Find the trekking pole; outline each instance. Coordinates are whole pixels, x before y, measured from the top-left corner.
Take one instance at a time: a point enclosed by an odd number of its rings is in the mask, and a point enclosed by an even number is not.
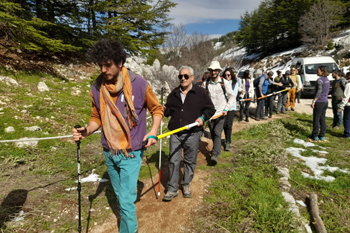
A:
[[[77,162],[78,180],[78,189],[77,187],[78,193],[78,207],[79,215],[78,222],[79,220],[78,227],[78,232],[81,233],[81,191],[80,174],[80,143],[81,143],[79,139],[77,142],[76,140],[77,148]],[[76,128],[81,128],[80,124],[73,127]],[[86,128],[85,128],[83,132],[86,131]]]
[[[159,175],[158,190],[158,196],[160,196],[160,192],[161,178],[161,161],[162,145],[162,139],[160,139],[160,145],[159,160]],[[161,105],[163,105],[163,94],[164,90],[162,86],[161,91]],[[160,129],[160,133],[162,133],[162,123],[161,121]]]
[[[286,91],[289,89],[285,89],[274,93],[269,94],[262,97],[259,97],[258,100],[261,99],[271,96],[274,94],[278,94],[282,92]]]
[[[251,101],[253,99],[250,98],[248,99],[240,99],[239,101],[243,102],[244,101]]]
[[[155,137],[159,140],[166,137],[184,130],[189,129],[193,127],[198,125],[198,122],[194,122],[194,123],[189,124],[180,128],[174,130],[160,135]],[[148,141],[148,139],[146,139],[146,140],[142,142],[143,147],[144,146],[147,145]]]
[[[224,115],[222,113],[217,115],[216,115],[210,118],[208,121],[210,121],[220,117]]]

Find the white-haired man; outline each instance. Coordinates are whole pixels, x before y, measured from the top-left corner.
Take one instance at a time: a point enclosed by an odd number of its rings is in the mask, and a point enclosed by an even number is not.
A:
[[[169,178],[167,186],[167,192],[162,201],[171,201],[174,197],[178,196],[178,185],[180,164],[182,157],[182,149],[184,153],[184,175],[181,183],[183,190],[183,196],[187,198],[191,197],[190,184],[193,178],[196,165],[198,151],[199,141],[203,131],[203,126],[204,122],[212,117],[215,111],[214,106],[211,100],[204,89],[197,85],[193,84],[194,75],[192,67],[186,66],[181,66],[178,77],[181,84],[173,90],[168,96],[166,105],[164,107],[166,117],[171,117],[168,126],[169,130],[173,130],[195,122],[199,122],[197,126],[170,136],[169,171]]]

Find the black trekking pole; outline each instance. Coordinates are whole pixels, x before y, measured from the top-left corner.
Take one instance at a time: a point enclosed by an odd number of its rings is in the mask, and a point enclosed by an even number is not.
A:
[[[78,189],[77,187],[78,193],[78,207],[79,215],[78,232],[81,233],[81,191],[80,174],[80,143],[81,143],[79,139],[77,142],[76,140],[77,148],[77,162],[78,180]],[[76,128],[81,128],[80,124],[73,127]]]

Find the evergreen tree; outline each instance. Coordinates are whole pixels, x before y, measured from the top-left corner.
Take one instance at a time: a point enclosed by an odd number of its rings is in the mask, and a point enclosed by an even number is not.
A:
[[[20,17],[17,15],[29,17],[29,14],[23,13],[24,9],[22,8],[20,4],[8,1],[9,0],[3,0],[0,4],[0,37],[18,42],[18,47],[29,50],[38,51],[43,50],[53,52],[76,51],[80,50],[81,48],[73,46],[69,44],[65,44],[60,40],[52,39],[43,31],[39,28],[54,26],[54,24],[50,22],[42,20],[38,18],[34,17],[28,20]]]

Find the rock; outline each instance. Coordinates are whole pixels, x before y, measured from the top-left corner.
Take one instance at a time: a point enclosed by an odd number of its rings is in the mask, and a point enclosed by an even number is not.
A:
[[[34,126],[30,127],[25,127],[25,130],[28,131],[41,131],[43,130],[39,127],[37,126]]]
[[[279,182],[279,186],[282,191],[285,192],[289,192],[290,188],[291,188],[291,184],[288,182],[288,178],[287,177],[283,177],[281,178],[280,178]]]
[[[81,93],[81,91],[76,87],[72,87],[71,95],[76,96],[80,95]]]
[[[20,148],[27,147],[36,147],[38,143],[38,140],[32,140],[28,141],[16,142],[16,146]],[[24,137],[25,138],[21,138],[20,140],[24,139],[24,140],[28,139],[32,139],[34,138],[30,138]]]
[[[14,127],[10,126],[10,127],[5,128],[5,132],[8,133],[15,132],[15,131]]]
[[[22,110],[21,113],[25,114],[26,112],[27,114],[27,110]]]
[[[278,167],[277,166],[278,172],[276,173],[282,177],[285,177],[289,179],[290,177],[288,168]]]
[[[6,85],[11,86],[19,86],[19,85],[16,80],[13,79],[9,77],[4,76],[0,76],[0,81],[5,83]]]
[[[39,82],[38,87],[38,89],[40,92],[49,91],[49,89],[45,83],[46,82]]]
[[[297,207],[296,202],[293,196],[290,194],[286,192],[282,192],[282,195],[287,203],[289,204],[289,210],[294,214],[299,217],[300,215],[298,205]]]

